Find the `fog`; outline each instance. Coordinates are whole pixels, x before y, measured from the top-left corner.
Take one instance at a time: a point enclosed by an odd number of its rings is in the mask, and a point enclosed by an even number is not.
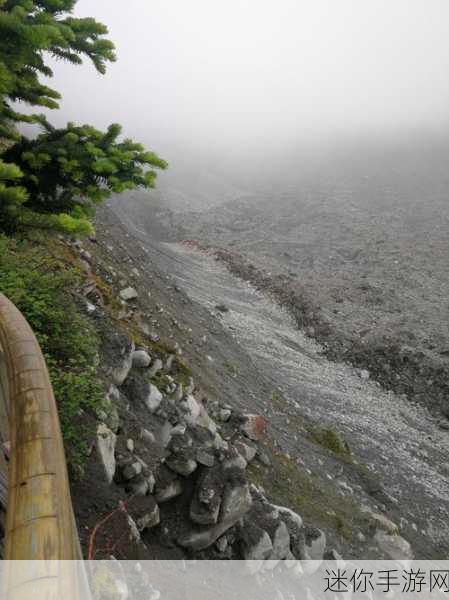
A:
[[[79,1],[76,11],[79,16],[93,16],[106,24],[117,47],[118,62],[109,66],[106,76],[98,75],[88,63],[79,68],[57,62],[53,84],[63,95],[62,110],[51,118],[59,124],[66,121],[89,122],[105,128],[110,122],[122,122],[126,134],[140,140],[169,160],[173,173],[207,170],[221,169],[261,176],[317,164],[344,151],[359,153],[360,148],[376,148],[391,144],[417,147],[435,137],[444,141],[449,123],[449,3],[445,0],[281,0],[277,3],[266,0],[190,0],[129,0],[125,3],[111,0]]]

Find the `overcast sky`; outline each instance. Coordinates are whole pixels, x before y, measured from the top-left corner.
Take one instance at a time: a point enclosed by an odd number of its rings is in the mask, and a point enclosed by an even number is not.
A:
[[[122,122],[127,133],[145,142],[169,159],[181,148],[196,148],[201,152],[232,154],[242,157],[255,153],[275,153],[290,145],[301,145],[312,148],[359,136],[377,137],[420,132],[444,131],[449,125],[449,2],[445,0],[169,0],[79,0],[76,11],[78,15],[95,17],[106,24],[117,47],[118,62],[110,66],[106,76],[99,76],[89,64],[79,67],[57,63],[53,85],[64,94],[63,111],[52,120],[91,122],[103,127],[112,122]]]

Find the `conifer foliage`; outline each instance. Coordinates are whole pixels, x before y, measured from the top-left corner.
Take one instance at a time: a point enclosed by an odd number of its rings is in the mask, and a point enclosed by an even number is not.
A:
[[[0,0],[0,228],[6,231],[25,226],[50,227],[73,233],[86,233],[91,230],[90,219],[96,204],[113,193],[118,193],[140,186],[146,188],[153,187],[157,169],[164,169],[168,165],[155,154],[129,139],[120,140],[121,126],[112,124],[105,133],[88,125],[78,126],[70,122],[65,129],[55,129],[42,114],[25,115],[17,108],[23,103],[35,107],[58,108],[59,93],[41,82],[42,76],[51,77],[53,72],[48,63],[48,56],[78,65],[87,57],[101,74],[105,72],[107,63],[115,60],[114,46],[106,37],[108,28],[91,18],[75,18],[72,13],[77,0]],[[19,133],[21,122],[38,123],[43,131],[36,139],[30,139]]]

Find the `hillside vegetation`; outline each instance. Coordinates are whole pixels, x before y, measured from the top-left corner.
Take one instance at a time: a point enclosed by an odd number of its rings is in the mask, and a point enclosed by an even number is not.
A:
[[[94,233],[93,220],[96,206],[111,194],[139,187],[150,188],[154,186],[156,170],[166,168],[166,162],[133,140],[121,138],[121,125],[113,124],[104,133],[92,126],[69,123],[63,128],[55,128],[45,114],[20,110],[23,104],[35,111],[59,109],[60,94],[41,80],[53,76],[50,59],[58,59],[77,65],[88,59],[99,73],[105,73],[107,64],[116,60],[113,43],[107,38],[107,27],[90,17],[80,18],[72,16],[77,0],[0,0],[0,291],[8,296],[24,314],[37,336],[46,358],[59,407],[63,433],[71,464],[80,466],[90,433],[83,412],[100,406],[104,391],[95,376],[99,342],[98,335],[80,307],[77,292],[86,273],[75,264],[74,255],[53,235],[56,230],[73,237]],[[41,131],[35,138],[26,137],[21,124],[37,124]]]

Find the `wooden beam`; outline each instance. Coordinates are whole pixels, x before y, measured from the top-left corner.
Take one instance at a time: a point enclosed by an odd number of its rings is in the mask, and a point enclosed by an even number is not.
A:
[[[0,344],[6,369],[0,369],[0,378],[3,372],[2,390],[8,390],[7,406],[0,410],[0,416],[8,415],[9,424],[10,458],[9,465],[5,560],[81,560],[82,556],[73,512],[64,450],[56,404],[45,361],[38,343],[30,327],[21,313],[4,295],[0,293]]]

